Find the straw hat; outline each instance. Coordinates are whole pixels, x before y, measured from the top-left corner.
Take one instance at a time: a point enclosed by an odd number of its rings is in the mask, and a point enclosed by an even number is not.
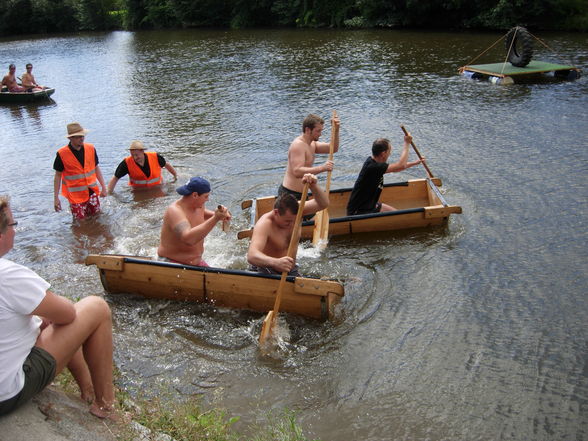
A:
[[[85,136],[88,132],[88,130],[83,129],[83,128],[79,123],[75,122],[67,125],[67,138],[70,138],[74,136]]]
[[[129,150],[146,150],[146,148],[142,142],[137,140],[134,140],[130,145]]]

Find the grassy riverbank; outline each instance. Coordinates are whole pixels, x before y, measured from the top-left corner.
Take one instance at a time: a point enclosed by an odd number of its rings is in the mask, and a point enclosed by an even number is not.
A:
[[[308,441],[297,421],[295,412],[284,408],[281,412],[269,412],[261,423],[251,425],[242,430],[247,436],[233,427],[240,420],[239,416],[230,416],[224,409],[203,409],[197,396],[180,402],[160,392],[157,397],[144,398],[140,397],[132,397],[125,391],[117,388],[117,406],[125,424],[119,424],[115,435],[118,441],[135,441],[140,434],[145,434],[147,440],[158,435],[162,440],[161,433],[177,441]],[[79,395],[79,391],[75,382],[68,372],[63,372],[54,381],[54,385],[68,393]]]

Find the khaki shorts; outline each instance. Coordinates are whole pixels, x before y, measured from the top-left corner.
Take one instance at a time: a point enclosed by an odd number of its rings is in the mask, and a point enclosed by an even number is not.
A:
[[[23,369],[25,376],[24,386],[18,394],[7,400],[0,402],[0,415],[5,415],[19,407],[45,388],[51,382],[55,376],[56,366],[56,361],[53,356],[43,349],[37,347],[33,347],[29,355],[23,364]]]

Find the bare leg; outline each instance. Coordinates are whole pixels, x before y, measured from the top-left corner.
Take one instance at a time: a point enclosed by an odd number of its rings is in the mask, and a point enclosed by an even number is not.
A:
[[[94,392],[90,372],[83,356],[83,351],[79,348],[70,361],[67,366],[79,387],[81,394],[81,398],[88,403],[92,403],[94,399]]]
[[[398,210],[396,208],[390,205],[382,203],[382,205],[380,211],[381,212],[385,212],[394,211]]]
[[[83,356],[89,370],[95,395],[95,400],[90,409],[93,414],[100,417],[109,417],[114,403],[114,392],[112,372],[112,354],[113,350],[112,337],[112,323],[110,309],[104,300],[95,296],[89,296],[76,303],[76,318],[72,323],[65,325],[50,325],[42,331],[37,340],[36,345],[46,350],[56,359],[57,365],[56,372],[59,373],[72,359],[81,346],[83,350]]]

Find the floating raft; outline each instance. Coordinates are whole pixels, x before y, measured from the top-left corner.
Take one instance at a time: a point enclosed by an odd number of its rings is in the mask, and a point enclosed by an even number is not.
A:
[[[581,76],[581,70],[571,65],[563,65],[540,61],[531,61],[526,67],[515,67],[509,62],[474,65],[470,65],[460,68],[460,72],[466,77],[474,79],[486,79],[496,84],[511,84],[522,81],[527,81],[530,79],[534,79],[543,74],[552,73],[555,78],[566,80],[575,80]]]

